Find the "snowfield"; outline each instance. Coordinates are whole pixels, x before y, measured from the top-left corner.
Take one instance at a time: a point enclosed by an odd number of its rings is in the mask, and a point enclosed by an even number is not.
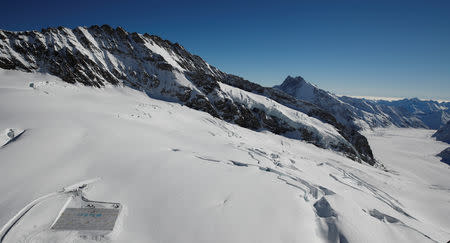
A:
[[[101,89],[68,84],[53,76],[0,70],[0,147],[0,227],[32,200],[83,180],[101,177],[86,194],[92,200],[120,202],[124,209],[112,235],[97,237],[75,232],[49,230],[68,197],[60,195],[38,205],[19,221],[5,237],[4,242],[281,242],[446,242],[450,239],[450,167],[434,156],[448,146],[431,138],[432,130],[390,128],[366,132],[376,158],[386,165],[387,171],[357,163],[337,153],[303,142],[265,132],[255,132],[214,118],[208,114],[180,105],[150,98],[143,93],[129,88],[108,86]]]

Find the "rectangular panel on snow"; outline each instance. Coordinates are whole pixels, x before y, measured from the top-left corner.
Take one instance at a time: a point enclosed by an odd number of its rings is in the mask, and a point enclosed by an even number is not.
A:
[[[119,209],[105,208],[66,208],[52,228],[54,230],[74,230],[81,231],[85,230],[90,231],[112,231],[120,211]]]

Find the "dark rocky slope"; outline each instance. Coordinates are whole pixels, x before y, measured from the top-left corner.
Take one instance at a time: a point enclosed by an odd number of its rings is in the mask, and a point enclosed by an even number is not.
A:
[[[436,138],[436,140],[442,141],[450,144],[450,120],[449,122],[437,130],[432,136]]]

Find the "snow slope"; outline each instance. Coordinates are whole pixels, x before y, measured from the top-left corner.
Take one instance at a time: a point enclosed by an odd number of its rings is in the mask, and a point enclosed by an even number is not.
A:
[[[114,235],[104,238],[83,237],[76,232],[56,232],[48,229],[67,199],[63,196],[42,203],[27,214],[6,236],[5,242],[261,242],[444,242],[450,239],[449,214],[450,186],[449,167],[434,156],[445,145],[430,138],[431,131],[407,129],[378,130],[368,135],[376,157],[386,164],[387,171],[357,163],[334,152],[316,147],[311,144],[266,132],[257,132],[237,126],[184,106],[150,98],[143,93],[126,87],[107,86],[100,89],[65,83],[53,76],[9,71],[0,71],[0,132],[11,128],[25,130],[21,136],[0,149],[0,169],[2,176],[0,187],[0,225],[4,224],[25,205],[34,199],[82,180],[99,177],[103,179],[87,192],[89,199],[120,202],[124,207],[121,223],[116,226]]]

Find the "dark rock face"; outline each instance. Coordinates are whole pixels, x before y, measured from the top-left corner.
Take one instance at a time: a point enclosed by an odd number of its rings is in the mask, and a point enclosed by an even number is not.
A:
[[[437,153],[437,156],[441,157],[441,161],[449,165],[450,167],[450,147],[447,148],[439,153],[438,155]]]
[[[373,165],[375,164],[375,160],[373,158],[373,153],[366,138],[357,131],[354,129],[344,128],[339,129],[341,135],[353,144],[356,149],[361,156],[363,160],[368,162],[369,164]]]
[[[436,140],[442,141],[450,144],[450,121],[445,125],[443,126],[435,132],[432,136],[436,138]]]
[[[187,73],[187,75],[190,79],[197,87],[201,87],[202,91],[206,94],[208,94],[217,89],[220,89],[217,79],[213,76],[205,73],[203,72],[190,72],[192,73]]]
[[[71,29],[61,27],[44,29],[40,31],[13,32],[0,30],[0,68],[20,70],[28,72],[47,72],[56,76],[69,83],[81,83],[88,86],[101,87],[107,84],[128,86],[145,92],[151,97],[184,104],[191,108],[206,112],[217,118],[254,130],[266,129],[274,133],[304,140],[321,147],[334,149],[343,153],[354,160],[362,160],[374,165],[372,152],[365,138],[350,126],[341,124],[331,113],[314,104],[297,99],[277,89],[264,87],[234,75],[227,74],[208,64],[201,58],[188,52],[180,45],[153,35],[146,34],[130,33],[119,27],[113,28],[107,25],[99,26],[94,25],[88,28],[82,27]],[[221,89],[220,83],[229,85],[251,93],[265,96],[283,105],[334,126],[345,140],[334,141],[328,146],[321,135],[314,128],[288,118],[276,116],[263,109],[252,107],[233,98]]]

